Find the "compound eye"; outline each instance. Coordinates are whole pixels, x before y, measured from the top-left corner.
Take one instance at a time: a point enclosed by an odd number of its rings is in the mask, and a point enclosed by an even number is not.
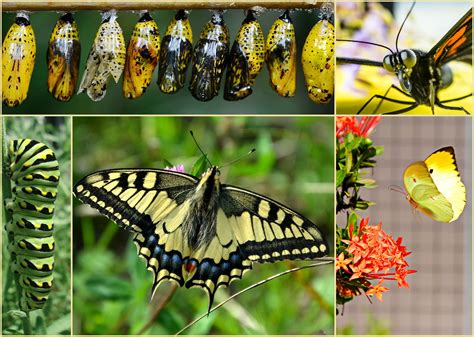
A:
[[[408,93],[411,93],[412,87],[410,80],[408,76],[405,72],[401,71],[400,70],[397,74],[399,81],[403,90]]]
[[[400,53],[400,57],[405,67],[409,68],[413,68],[416,65],[417,61],[417,57],[414,51],[413,51],[409,49],[405,49],[407,50],[402,50]]]
[[[383,60],[383,65],[384,69],[385,69],[390,72],[394,72],[394,67],[392,65],[392,55],[386,55]]]

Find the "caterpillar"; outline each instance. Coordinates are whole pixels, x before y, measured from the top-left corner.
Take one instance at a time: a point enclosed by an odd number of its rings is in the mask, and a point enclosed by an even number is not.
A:
[[[193,51],[193,58],[192,75],[189,89],[194,97],[200,101],[208,101],[218,95],[221,80],[226,64],[229,48],[229,32],[223,18],[222,13],[213,13],[213,15],[211,19],[201,31],[200,38]]]
[[[103,13],[103,19],[96,36],[88,56],[86,66],[79,89],[78,94],[86,91],[88,96],[94,101],[99,101],[103,99],[106,93],[106,87],[110,75],[117,83],[124,69],[126,54],[125,42],[122,30],[117,21],[117,13],[114,11]]]
[[[9,249],[11,256],[11,267],[13,272],[17,274],[21,290],[21,294],[19,302],[20,309],[24,311],[31,311],[42,308],[47,300],[52,286],[54,262],[54,252],[55,244],[53,234],[53,222],[54,204],[57,194],[57,188],[60,174],[58,162],[53,151],[46,144],[28,138],[9,141],[8,156],[9,170],[12,198],[5,202],[6,210],[11,213],[11,221],[7,222],[6,229],[9,239]]]
[[[160,89],[163,93],[170,94],[174,93],[184,87],[187,68],[191,60],[193,45],[193,37],[190,23],[184,10],[179,10],[168,26],[165,34],[161,43],[159,70],[157,83]]]
[[[2,100],[4,104],[10,107],[15,107],[19,105],[26,99],[34,67],[36,55],[36,42],[34,32],[29,20],[28,15],[20,11],[16,17],[15,21],[8,31],[2,45]]]
[[[266,42],[266,53],[265,58],[270,76],[270,83],[272,87],[280,96],[287,97],[294,97],[296,88],[296,76],[297,66],[296,41],[294,27],[287,9],[273,24],[270,29]]]
[[[248,96],[252,93],[252,86],[257,76],[263,67],[265,55],[265,48],[264,35],[261,27],[254,15],[254,11],[249,10],[245,19],[242,23],[237,36],[233,44],[230,54],[230,60],[227,68],[224,92],[224,99],[232,101],[242,99]]]
[[[158,63],[160,47],[160,35],[158,26],[148,12],[144,12],[141,16],[134,29],[127,48],[124,76],[122,89],[124,97],[132,99],[142,96],[150,84],[153,73]]]
[[[328,19],[323,18],[313,26],[307,37],[303,49],[302,56],[302,60],[303,71],[305,78],[307,90],[310,99],[316,103],[329,103],[334,94],[334,59],[335,39],[334,26]]]
[[[81,47],[79,39],[79,34],[77,25],[71,13],[67,13],[61,16],[53,29],[48,45],[47,56],[48,74],[47,78],[48,92],[52,94],[55,99],[59,101],[65,102],[70,100],[74,94],[79,72],[79,68]]]

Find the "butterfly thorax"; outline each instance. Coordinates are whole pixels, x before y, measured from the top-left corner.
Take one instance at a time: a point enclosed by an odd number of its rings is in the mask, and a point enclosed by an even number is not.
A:
[[[450,69],[446,66],[439,67],[428,54],[422,51],[413,49],[407,49],[396,53],[390,54],[385,57],[383,62],[384,68],[396,74],[400,83],[401,88],[413,97],[417,103],[433,107],[437,101],[437,91],[448,86],[452,83],[452,74]]]
[[[218,208],[218,203],[220,191],[219,170],[215,165],[203,174],[200,181],[196,187],[194,192],[189,200],[189,211],[183,225],[183,233],[189,247],[193,251],[209,244],[216,234],[216,215]]]

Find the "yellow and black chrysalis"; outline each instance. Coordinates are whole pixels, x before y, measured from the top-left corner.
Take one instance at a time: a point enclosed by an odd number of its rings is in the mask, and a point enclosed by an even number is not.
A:
[[[160,48],[160,38],[159,29],[156,23],[147,11],[140,18],[134,29],[128,45],[125,66],[123,84],[122,89],[124,97],[129,98],[138,98],[144,93],[150,84],[155,69],[158,63]]]
[[[189,87],[192,94],[197,100],[204,101],[209,101],[218,94],[221,80],[226,64],[229,48],[229,32],[223,18],[222,13],[214,13],[211,19],[201,31],[200,38],[195,47],[193,53],[193,61],[191,81]]]
[[[193,39],[191,25],[184,10],[179,10],[168,26],[161,43],[159,70],[157,83],[160,89],[163,93],[170,94],[174,93],[181,89],[184,85],[187,68],[192,56],[192,48]]]
[[[27,14],[21,12],[17,14],[15,21],[8,31],[6,36],[3,41],[2,50],[2,100],[4,104],[10,107],[14,107],[19,105],[26,99],[31,78],[33,72],[36,54],[36,44],[34,32]]]
[[[292,21],[289,15],[289,11],[287,9],[273,24],[267,37],[266,44],[266,60],[272,88],[281,96],[286,97],[291,97],[295,95],[296,85],[296,72],[297,68],[296,51],[296,42],[294,28]]]
[[[115,11],[110,11],[103,14],[103,19],[91,48],[87,61],[86,66],[79,89],[78,94],[86,91],[89,97],[94,101],[100,101],[105,96],[107,83],[110,75],[117,83],[122,73],[125,65],[126,52],[125,43],[122,30],[117,21],[117,15]]]
[[[302,63],[308,94],[311,100],[317,103],[329,103],[333,97],[334,89],[334,57],[335,39],[334,26],[327,18],[323,18],[314,25],[307,37],[303,48],[302,57]]]
[[[19,306],[22,311],[30,311],[42,308],[46,302],[52,286],[53,276],[55,244],[53,234],[53,224],[54,204],[57,194],[57,188],[59,180],[59,166],[54,153],[48,146],[35,140],[24,139],[10,141],[8,154],[9,168],[9,173],[11,184],[12,199],[6,200],[6,208],[11,214],[11,220],[7,223],[6,228],[9,240],[9,249],[11,256],[11,267],[13,272],[18,275],[19,283],[22,289]]]
[[[81,48],[79,40],[79,34],[77,26],[71,13],[67,13],[59,18],[53,30],[49,41],[47,53],[48,77],[47,76],[48,91],[59,101],[69,101],[72,97],[75,91],[79,70],[80,54]]]
[[[265,45],[263,32],[259,23],[256,19],[252,10],[249,10],[245,19],[242,24],[231,49],[229,57],[229,63],[227,68],[224,92],[224,99],[232,101],[242,99],[246,97],[252,93],[252,86],[257,76],[260,72],[263,66],[265,59]]]

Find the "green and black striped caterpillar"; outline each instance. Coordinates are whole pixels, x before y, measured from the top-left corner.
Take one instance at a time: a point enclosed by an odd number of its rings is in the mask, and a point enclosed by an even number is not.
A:
[[[30,311],[42,308],[46,302],[52,287],[54,260],[53,213],[60,173],[58,163],[54,153],[48,146],[35,140],[27,139],[10,140],[8,151],[9,174],[11,182],[12,199],[8,199],[5,203],[7,211],[11,212],[11,219],[6,225],[9,241],[9,249],[11,256],[11,269],[17,276],[22,289],[19,304],[21,310]]]

